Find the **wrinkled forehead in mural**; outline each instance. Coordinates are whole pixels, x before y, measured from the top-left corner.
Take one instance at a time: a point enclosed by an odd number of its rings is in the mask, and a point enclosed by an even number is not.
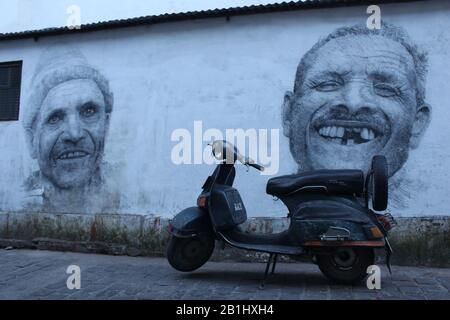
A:
[[[112,111],[113,99],[107,80],[96,69],[89,65],[81,53],[71,48],[61,50],[48,50],[42,56],[33,77],[30,89],[31,90],[23,120],[30,151],[33,158],[37,160],[40,168],[40,177],[50,183],[58,189],[74,189],[86,186],[93,180],[97,172],[103,154],[105,138],[109,123],[109,118]]]
[[[370,30],[364,25],[340,28],[319,42],[303,57],[297,70],[294,91],[286,93],[283,108],[283,124],[285,135],[289,138],[291,152],[299,166],[299,170],[353,168],[359,168],[367,172],[373,156],[379,154],[387,156],[391,176],[401,168],[407,160],[410,149],[416,148],[429,123],[431,108],[425,102],[425,81],[427,70],[427,57],[410,39],[404,30],[390,24],[383,23],[382,30]]]

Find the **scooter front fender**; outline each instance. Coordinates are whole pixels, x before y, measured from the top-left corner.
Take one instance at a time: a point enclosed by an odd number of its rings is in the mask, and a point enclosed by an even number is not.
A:
[[[184,210],[177,214],[174,218],[169,224],[169,232],[174,236],[180,238],[187,238],[194,237],[200,234],[208,233],[212,233],[213,230],[210,218],[208,212],[197,207],[192,207]]]

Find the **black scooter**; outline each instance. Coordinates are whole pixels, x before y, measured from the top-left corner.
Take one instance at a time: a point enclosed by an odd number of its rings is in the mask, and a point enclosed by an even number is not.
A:
[[[290,225],[288,229],[278,234],[258,234],[244,232],[238,227],[247,220],[246,209],[238,191],[232,187],[235,177],[235,164],[238,160],[249,167],[265,170],[249,158],[244,158],[233,145],[225,141],[216,141],[212,144],[214,156],[221,161],[212,175],[207,178],[197,202],[197,206],[182,210],[169,224],[170,239],[167,249],[167,257],[171,266],[182,272],[190,272],[199,268],[209,260],[215,247],[215,240],[223,241],[234,248],[268,253],[269,257],[265,271],[262,287],[267,279],[271,263],[274,274],[278,255],[297,256],[309,255],[326,277],[337,283],[352,284],[362,281],[367,275],[367,268],[374,263],[374,248],[385,248],[389,270],[392,251],[387,238],[388,232],[396,223],[390,214],[377,214],[373,210],[382,211],[386,210],[388,198],[388,182],[386,157],[374,156],[371,171],[365,176],[361,170],[320,170],[273,178],[267,183],[267,193],[281,200],[289,210]],[[372,211],[369,207],[369,198],[372,198]]]

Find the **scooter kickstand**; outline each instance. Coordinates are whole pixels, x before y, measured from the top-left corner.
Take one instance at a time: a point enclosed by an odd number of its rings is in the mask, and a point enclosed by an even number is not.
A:
[[[273,254],[270,254],[266,267],[265,271],[264,278],[261,283],[259,289],[262,290],[265,288],[265,283],[268,277],[269,270],[271,262],[272,262]]]
[[[272,269],[271,274],[273,275],[275,272],[275,270],[277,262],[278,255],[276,254],[275,253]]]

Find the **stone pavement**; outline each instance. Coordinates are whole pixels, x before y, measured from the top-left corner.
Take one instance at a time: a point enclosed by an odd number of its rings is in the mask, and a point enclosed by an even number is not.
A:
[[[24,250],[14,250],[8,251],[0,249],[0,299],[165,299],[186,300],[209,299],[219,300],[223,299],[244,300],[286,299],[291,300],[304,299],[308,300],[325,299],[433,299],[450,300],[450,269],[406,267],[393,266],[393,276],[389,275],[386,268],[382,267],[382,290],[368,290],[364,285],[351,287],[330,284],[322,275],[316,265],[301,263],[280,263],[277,267],[277,272],[269,281],[264,291],[258,289],[264,269],[264,263],[209,262],[201,269],[189,274],[180,273],[172,269],[164,258],[158,258],[115,256]],[[67,277],[66,270],[69,265],[78,265],[81,269],[81,290],[69,290],[66,285]]]

